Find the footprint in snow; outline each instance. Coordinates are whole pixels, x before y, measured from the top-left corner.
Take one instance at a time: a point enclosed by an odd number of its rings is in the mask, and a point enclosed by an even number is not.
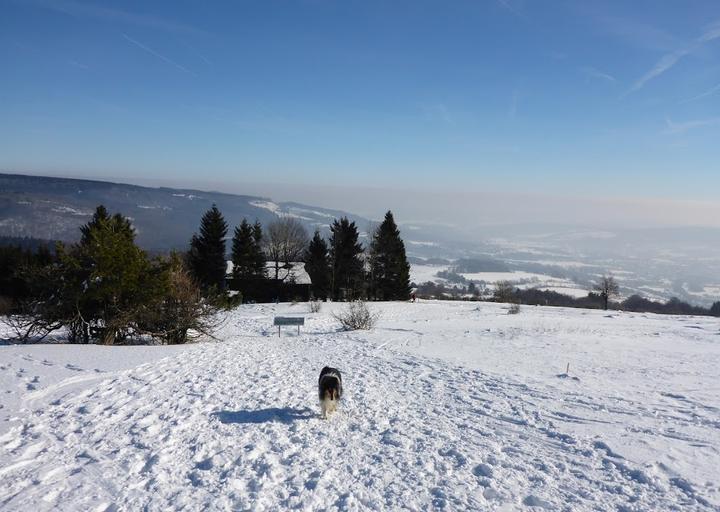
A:
[[[553,505],[549,502],[538,497],[533,495],[529,495],[523,499],[522,503],[527,506],[532,507],[538,507],[546,509],[552,509]]]
[[[472,470],[474,475],[479,477],[492,478],[493,474],[493,468],[487,464],[482,463],[478,465]]]
[[[317,486],[319,482],[320,475],[321,475],[319,471],[315,471],[309,475],[309,479],[305,482],[305,488],[309,490],[314,490]]]

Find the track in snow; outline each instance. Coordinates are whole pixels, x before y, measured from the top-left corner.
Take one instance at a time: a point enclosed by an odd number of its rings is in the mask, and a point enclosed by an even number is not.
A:
[[[198,345],[166,359],[113,375],[78,394],[41,404],[36,401],[53,393],[34,392],[26,420],[0,438],[3,461],[13,460],[1,469],[0,507],[4,510],[87,510],[252,509],[256,510],[299,509],[488,509],[536,507],[554,510],[718,510],[693,483],[657,464],[649,468],[626,459],[600,438],[574,436],[562,427],[568,423],[603,421],[577,413],[608,407],[569,382],[567,400],[575,404],[572,415],[557,409],[557,397],[518,381],[463,368],[438,360],[395,352],[368,342],[362,333],[338,333],[329,317],[310,318],[307,334],[277,338],[269,327],[272,308],[261,307],[232,316],[221,342]],[[346,396],[340,412],[328,421],[320,420],[315,388],[320,367],[328,364],[342,369]],[[631,424],[640,404],[617,404],[618,414],[627,414]],[[683,401],[683,396],[668,396],[668,401]]]

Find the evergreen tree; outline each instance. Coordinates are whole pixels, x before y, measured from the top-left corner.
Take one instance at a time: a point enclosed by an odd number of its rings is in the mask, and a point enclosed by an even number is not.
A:
[[[720,301],[718,301],[713,303],[709,311],[710,315],[720,317]]]
[[[164,291],[164,268],[153,264],[144,252],[135,243],[135,234],[128,219],[119,214],[109,216],[104,207],[98,207],[92,220],[81,228],[82,236],[81,241],[67,249],[60,244],[58,248],[58,262],[54,274],[50,276],[51,286],[43,307],[48,325],[61,323],[68,327],[71,341],[86,343],[93,339],[108,344],[117,343],[128,335],[139,310],[155,301]]]
[[[338,220],[336,219],[331,227],[330,249],[331,271],[331,294],[334,300],[343,299],[356,299],[362,294],[364,267],[362,257],[363,249],[358,240],[359,233],[354,222],[350,222],[346,216]]]
[[[265,264],[261,249],[259,245],[258,230],[259,225],[251,226],[246,219],[243,219],[239,227],[235,228],[232,246],[233,278],[238,279],[246,279],[261,278],[265,276]]]
[[[324,300],[328,297],[330,285],[330,266],[328,256],[328,247],[326,242],[320,235],[319,231],[316,230],[304,256],[305,270],[310,278],[312,285],[312,290],[315,297]]]
[[[224,289],[226,271],[225,248],[225,237],[227,233],[227,224],[217,206],[213,204],[212,208],[203,215],[200,228],[200,234],[194,234],[191,241],[188,259],[191,272],[201,286],[206,289],[215,288],[219,290]]]
[[[86,244],[90,242],[90,239],[93,229],[100,227],[103,223],[107,223],[110,219],[110,215],[104,205],[98,205],[91,220],[88,224],[81,226],[80,230],[81,232],[81,243]]]
[[[384,220],[375,232],[371,243],[370,250],[371,292],[374,298],[382,300],[405,300],[409,297],[410,289],[409,281],[410,275],[410,268],[406,255],[405,247],[391,211],[387,211]]]
[[[254,259],[253,265],[256,270],[258,277],[266,278],[266,258],[263,249],[263,237],[264,239],[262,228],[260,223],[257,219],[253,227],[253,237],[255,242]]]

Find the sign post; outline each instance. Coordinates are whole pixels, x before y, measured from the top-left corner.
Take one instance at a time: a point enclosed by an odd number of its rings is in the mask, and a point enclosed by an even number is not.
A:
[[[304,324],[304,317],[282,317],[278,316],[274,318],[274,325],[278,327],[278,335],[280,338],[281,332],[281,326],[297,325],[298,335],[300,334],[300,326]]]

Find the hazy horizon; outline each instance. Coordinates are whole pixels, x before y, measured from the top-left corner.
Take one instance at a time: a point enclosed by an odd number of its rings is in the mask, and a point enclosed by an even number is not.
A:
[[[105,181],[151,187],[165,187],[265,197],[277,202],[294,202],[343,211],[379,221],[389,208],[402,224],[446,225],[465,230],[500,225],[555,225],[613,229],[624,228],[702,227],[720,228],[720,203],[675,200],[664,198],[570,197],[475,190],[455,191],[439,187],[432,190],[417,187],[404,189],[349,186],[298,185],[289,183],[221,183],[199,180],[172,180],[115,176],[81,175],[70,173],[35,173],[12,170],[1,170],[7,173]],[[692,218],[702,218],[707,222],[693,222]]]

